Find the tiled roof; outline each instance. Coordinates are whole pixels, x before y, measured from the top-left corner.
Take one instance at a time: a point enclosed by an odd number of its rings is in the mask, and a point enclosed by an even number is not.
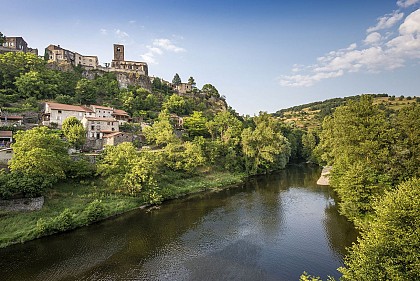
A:
[[[93,112],[92,110],[86,107],[82,106],[72,105],[49,102],[46,102],[46,104],[51,108],[49,109],[60,110],[72,111],[85,112]]]
[[[118,121],[114,118],[110,118],[94,117],[84,117],[89,121],[100,121],[111,122],[115,122]]]
[[[113,115],[128,116],[130,115],[126,112],[127,111],[117,109],[114,109]]]
[[[23,120],[23,116],[15,116],[9,115],[11,116],[1,116],[0,119],[3,120],[7,120],[5,119],[12,120]]]
[[[12,137],[13,133],[12,131],[0,131],[0,137],[4,138],[7,137]]]
[[[119,135],[120,134],[124,134],[121,132],[113,132],[115,133],[106,134],[106,135],[102,137],[107,138],[108,138]]]
[[[107,110],[111,110],[112,112],[113,108],[109,107],[102,106],[96,105],[91,105],[92,108],[102,109]]]

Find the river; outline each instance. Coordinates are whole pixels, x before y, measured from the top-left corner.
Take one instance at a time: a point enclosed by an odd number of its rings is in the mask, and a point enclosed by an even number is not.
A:
[[[165,203],[159,209],[134,211],[87,227],[9,247],[0,250],[0,280],[9,280],[172,280],[298,280],[303,271],[326,278],[327,275],[340,276],[336,269],[341,266],[346,247],[356,240],[356,232],[352,224],[338,214],[334,193],[330,188],[315,185],[322,169],[316,166],[294,165],[272,175],[256,177],[241,186],[211,193],[202,193]]]

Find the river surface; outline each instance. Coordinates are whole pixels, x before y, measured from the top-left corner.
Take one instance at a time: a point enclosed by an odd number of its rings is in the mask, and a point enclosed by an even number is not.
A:
[[[203,193],[166,203],[156,210],[136,210],[102,222],[66,233],[40,239],[0,250],[0,280],[164,280],[298,280],[303,271],[326,278],[327,275],[340,276],[336,269],[341,266],[346,249],[356,238],[354,227],[338,214],[335,202],[335,195],[329,187],[316,186],[316,181],[322,171],[317,166],[295,165],[272,175],[253,178],[246,184],[215,193]]]

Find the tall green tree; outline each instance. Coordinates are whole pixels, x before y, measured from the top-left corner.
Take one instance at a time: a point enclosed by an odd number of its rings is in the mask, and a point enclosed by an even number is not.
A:
[[[0,87],[4,89],[16,89],[15,82],[17,78],[26,73],[30,71],[42,71],[46,69],[46,63],[43,59],[39,58],[35,55],[30,53],[18,52],[8,52],[4,54],[0,54]]]
[[[180,76],[179,77],[178,73],[176,73],[173,78],[172,80],[172,84],[176,85],[176,86],[181,84],[182,82]]]
[[[89,80],[85,78],[83,78],[77,82],[75,94],[76,94],[75,97],[78,102],[82,104],[93,104],[96,102],[97,96],[97,90],[93,81],[94,80]]]
[[[228,111],[222,111],[217,113],[213,119],[206,124],[209,131],[213,139],[220,139],[223,143],[235,145],[239,144],[243,126],[241,121],[231,113]]]
[[[205,137],[209,135],[208,131],[206,126],[207,120],[203,115],[204,114],[200,111],[194,111],[193,114],[185,118],[184,117],[184,122],[183,126],[187,131],[190,138],[193,138],[197,136],[203,136]]]
[[[281,134],[281,123],[277,120],[266,113],[261,113],[258,117],[254,117],[255,129],[247,128],[242,131],[242,147],[245,158],[247,172],[251,174],[264,173],[274,170],[284,168],[289,159],[291,151],[289,141]]]
[[[170,114],[166,111],[162,111],[159,115],[158,119],[152,126],[144,128],[144,133],[146,138],[148,142],[153,143],[159,146],[165,146],[170,143],[179,143],[180,140],[176,137],[175,133],[170,121]]]
[[[46,181],[53,183],[66,177],[66,171],[69,158],[67,151],[67,146],[60,138],[59,134],[46,127],[37,127],[33,129],[25,131],[18,131],[15,136],[15,142],[12,146],[14,154],[10,162],[10,169],[14,172],[20,172],[30,177],[42,177]]]
[[[191,88],[195,88],[196,84],[196,83],[193,77],[191,75],[188,80],[188,84],[189,84],[193,87]]]
[[[15,84],[17,88],[19,95],[24,98],[28,98],[33,97],[38,100],[45,99],[54,99],[59,92],[60,74],[55,71],[51,70],[44,70],[41,72],[31,70],[29,72],[22,74],[16,79]]]
[[[420,198],[420,179],[413,179],[399,185],[397,191],[389,192],[375,207],[375,212],[376,216],[358,240],[359,243],[353,245],[350,255],[345,259],[345,267],[339,269],[343,274],[342,281],[348,281],[365,280],[370,281],[395,280],[399,281],[418,280],[420,275]]]
[[[81,148],[85,143],[86,141],[86,131],[81,122],[75,117],[68,117],[63,121],[62,128],[63,133],[67,140],[69,144],[76,148],[77,149]]]
[[[213,85],[209,84],[204,84],[202,88],[202,93],[204,93],[207,98],[215,97],[216,98],[220,98],[220,95],[217,89]]]

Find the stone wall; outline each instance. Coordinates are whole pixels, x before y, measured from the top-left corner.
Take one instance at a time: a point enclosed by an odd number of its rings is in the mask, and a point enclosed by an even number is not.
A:
[[[31,198],[14,199],[8,200],[0,200],[0,210],[5,211],[13,211],[17,212],[26,211],[31,211],[40,210],[42,207],[44,203],[44,198],[42,195],[41,197]]]

